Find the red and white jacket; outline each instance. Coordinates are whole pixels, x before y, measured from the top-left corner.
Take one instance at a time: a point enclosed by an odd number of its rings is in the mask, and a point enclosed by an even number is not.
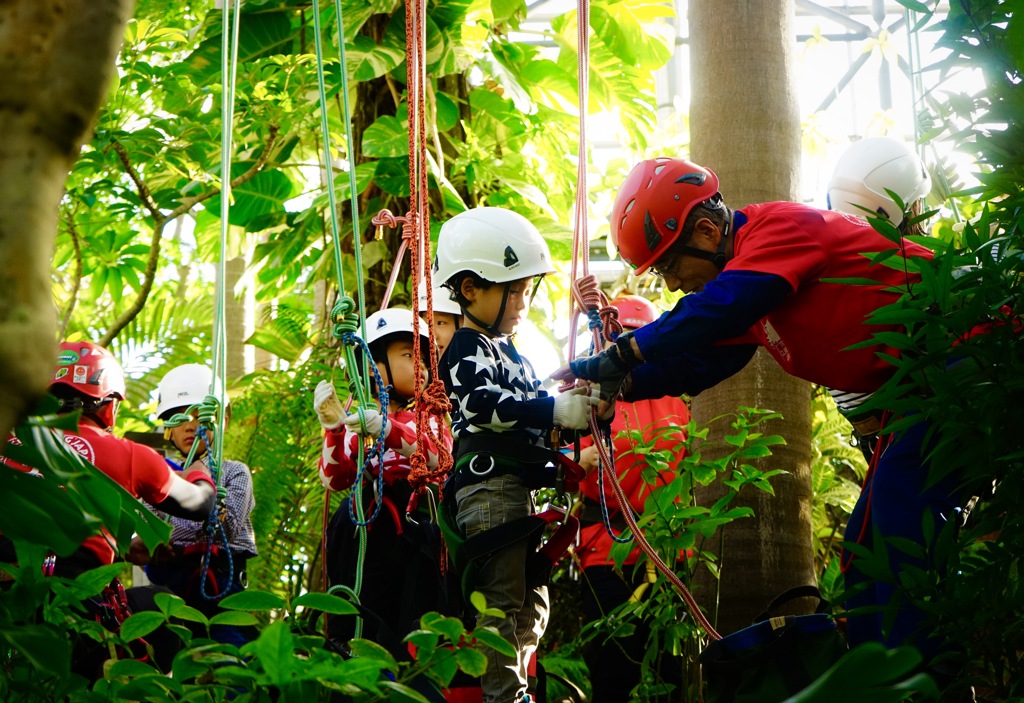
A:
[[[358,469],[359,446],[363,438],[343,425],[337,429],[325,430],[321,456],[319,462],[319,476],[324,486],[330,490],[341,491],[352,488]],[[383,457],[383,476],[386,487],[407,479],[411,468],[409,459],[417,449],[416,414],[414,410],[404,408],[389,414],[390,429],[385,440],[386,451]],[[441,422],[439,432],[436,418],[431,417],[429,422],[445,448],[450,451],[452,446],[451,432],[446,423]],[[429,433],[423,433],[427,444],[425,448],[428,466],[434,469],[438,464],[437,449]],[[369,467],[370,477],[376,477],[381,461],[375,458]]]

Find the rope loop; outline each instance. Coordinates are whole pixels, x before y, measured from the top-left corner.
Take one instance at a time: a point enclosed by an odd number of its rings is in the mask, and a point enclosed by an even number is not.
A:
[[[354,300],[349,296],[341,296],[332,310],[330,316],[332,328],[332,335],[337,339],[345,341],[348,335],[354,335],[360,329],[360,315]]]

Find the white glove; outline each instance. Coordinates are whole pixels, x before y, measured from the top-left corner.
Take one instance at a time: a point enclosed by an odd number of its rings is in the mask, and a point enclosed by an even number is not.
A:
[[[366,407],[363,411],[363,421],[360,420],[360,414],[358,411],[347,416],[343,421],[347,429],[352,432],[364,436],[376,437],[380,435],[382,429],[386,424],[387,430],[385,437],[390,430],[390,422],[385,418],[381,414],[378,410]]]
[[[599,398],[590,396],[590,389],[585,387],[577,387],[554,398],[554,410],[553,417],[555,425],[567,429],[584,429],[588,426],[592,407],[596,407],[600,403]]]
[[[323,428],[327,430],[337,429],[341,424],[344,417],[344,411],[334,387],[330,381],[325,379],[319,382],[314,392],[313,407]]]

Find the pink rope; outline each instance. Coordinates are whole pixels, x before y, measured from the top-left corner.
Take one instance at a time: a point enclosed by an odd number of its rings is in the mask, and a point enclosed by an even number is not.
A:
[[[587,227],[588,204],[586,119],[589,97],[589,0],[578,0],[578,32],[579,134],[577,184],[574,212],[571,279],[569,359],[575,358],[575,343],[580,313],[597,311],[602,323],[600,328],[591,324],[594,349],[603,349],[603,339],[610,340],[623,330],[617,318],[617,309],[608,304],[607,296],[601,291],[596,278],[589,273],[589,241]],[[711,625],[687,587],[651,546],[636,523],[615,472],[609,471],[608,477],[623,514],[637,544],[658,571],[662,573],[679,593],[695,619],[711,639],[718,640],[722,637]],[[592,410],[590,428],[604,466],[612,466],[609,448],[602,439],[598,426],[596,410]],[[567,383],[559,387],[563,392],[573,384]]]

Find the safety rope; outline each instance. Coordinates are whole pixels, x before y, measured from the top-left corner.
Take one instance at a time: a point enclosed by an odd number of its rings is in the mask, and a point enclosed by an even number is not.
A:
[[[225,389],[220,381],[224,376],[227,356],[225,306],[227,238],[231,195],[231,166],[233,150],[233,122],[236,87],[241,0],[228,0],[222,8],[221,76],[222,80],[221,111],[221,194],[219,252],[215,285],[215,305],[212,340],[212,376],[210,393],[202,403],[190,407],[186,413],[173,415],[165,424],[172,427],[191,421],[193,411],[198,413],[199,424],[184,466],[191,466],[200,445],[205,446],[205,457],[217,494],[215,504],[204,524],[206,543],[201,566],[200,593],[205,600],[216,600],[228,594],[234,582],[234,562],[223,520],[226,516],[226,489],[223,483],[223,432],[217,430],[225,426]],[[224,545],[229,567],[228,585],[218,593],[207,593],[206,584],[208,569],[218,538]]]
[[[423,376],[424,370],[418,360],[422,358],[421,335],[413,334],[413,356],[417,361],[414,367],[416,448],[410,458],[410,471],[407,479],[412,490],[405,513],[410,514],[416,509],[419,497],[430,482],[439,486],[453,464],[451,453],[442,440],[446,416],[450,411],[450,402],[439,375],[437,352],[434,342],[433,303],[430,255],[428,185],[428,165],[426,147],[426,0],[410,0],[406,5],[406,44],[407,92],[409,123],[408,136],[410,183],[410,211],[404,216],[396,216],[384,209],[372,220],[378,227],[402,225],[402,241],[381,309],[387,306],[406,248],[410,252],[412,313],[415,321],[419,316],[419,284],[422,279],[426,292],[426,322],[428,334],[429,383]],[[429,467],[428,454],[432,447],[439,460],[434,468]]]
[[[589,241],[587,233],[588,196],[587,191],[587,143],[585,125],[589,96],[589,0],[578,0],[578,22],[579,143],[576,197],[574,215],[573,256],[571,270],[570,328],[569,357],[575,359],[575,334],[580,313],[585,312],[590,320],[588,324],[594,338],[593,347],[596,351],[603,348],[603,339],[612,340],[622,331],[615,308],[610,306],[595,277],[589,273]],[[613,470],[607,477],[620,506],[626,506],[621,512],[637,544],[651,562],[670,582],[680,594],[694,618],[713,640],[722,638],[704,615],[687,587],[657,553],[645,538],[636,523],[616,475]],[[605,466],[612,467],[613,461],[609,445],[602,440],[596,409],[591,412],[591,430],[601,461]],[[599,473],[599,479],[603,485],[603,475]]]
[[[358,398],[360,408],[370,407],[370,390],[360,381],[367,378],[372,365],[364,340],[366,336],[362,255],[356,177],[356,165],[352,156],[354,137],[352,132],[344,23],[341,0],[335,0],[334,5],[336,19],[344,119],[349,156],[349,179],[355,266],[359,304],[345,294],[346,289],[340,242],[339,214],[334,183],[333,163],[324,72],[324,58],[319,0],[313,0],[314,34],[325,175],[329,204],[333,250],[338,284],[339,298],[331,313],[332,335],[341,341],[347,368],[350,374],[350,388]],[[366,526],[376,515],[378,511],[368,520],[364,520],[363,505],[363,469],[352,487],[349,500],[356,521],[359,546],[353,590],[357,594],[361,591],[366,547]],[[374,456],[383,457],[384,422],[368,456],[364,457],[361,443],[357,464],[364,468],[371,462]],[[387,388],[378,383],[378,395],[383,408],[387,408]],[[356,622],[355,637],[361,636],[362,622],[361,617]],[[364,351],[359,360],[355,352],[357,347]]]

